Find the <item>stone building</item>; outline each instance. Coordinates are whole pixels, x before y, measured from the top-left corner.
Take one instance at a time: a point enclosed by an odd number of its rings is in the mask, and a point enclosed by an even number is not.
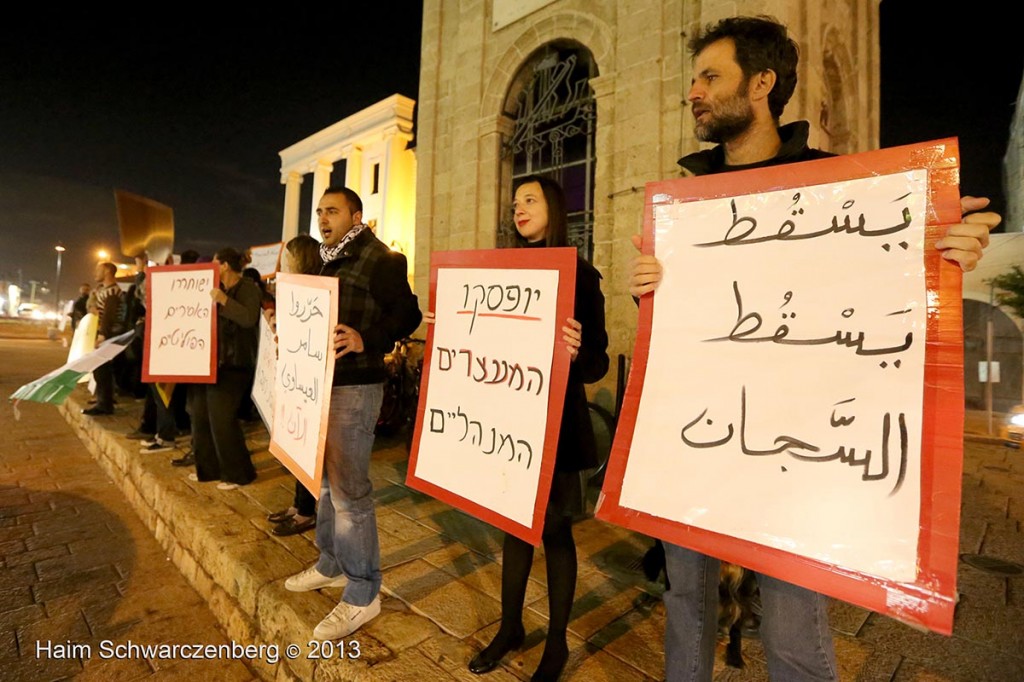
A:
[[[431,251],[496,247],[512,231],[510,201],[514,177],[541,171],[560,177],[570,202],[571,241],[603,273],[611,355],[631,355],[638,313],[625,284],[635,251],[629,240],[641,227],[645,183],[679,176],[678,158],[699,148],[685,98],[692,74],[685,42],[698,26],[735,14],[770,14],[787,24],[800,45],[799,86],[781,122],[805,119],[812,125],[811,145],[841,153],[862,151],[879,146],[879,0],[427,0],[424,4],[420,88],[417,116],[416,293],[426,301]],[[604,385],[615,383],[612,371]]]
[[[285,186],[282,240],[287,241],[298,234],[304,205],[309,207],[308,233],[320,239],[315,213],[316,206],[325,189],[332,184],[343,184],[357,192],[363,202],[363,219],[384,243],[406,254],[409,261],[410,272],[414,272],[416,155],[409,145],[412,140],[414,100],[395,94],[347,117],[281,151],[281,181]],[[307,175],[312,176],[311,183],[304,183]]]

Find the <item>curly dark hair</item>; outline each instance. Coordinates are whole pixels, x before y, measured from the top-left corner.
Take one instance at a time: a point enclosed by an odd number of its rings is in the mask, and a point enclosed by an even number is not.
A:
[[[214,258],[218,262],[227,264],[233,272],[241,274],[243,270],[242,257],[241,253],[235,249],[230,247],[226,247],[219,250],[215,253]]]
[[[787,27],[773,17],[763,15],[754,17],[745,16],[726,18],[713,25],[709,24],[689,39],[688,46],[691,57],[695,57],[711,44],[723,39],[733,39],[736,59],[747,81],[754,75],[770,70],[776,74],[776,82],[768,98],[769,107],[773,117],[778,120],[781,116],[796,87],[799,49],[795,41],[788,34]]]

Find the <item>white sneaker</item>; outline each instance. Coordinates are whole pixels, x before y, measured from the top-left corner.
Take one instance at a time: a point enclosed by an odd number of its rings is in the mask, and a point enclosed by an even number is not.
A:
[[[324,576],[314,566],[305,570],[286,579],[285,584],[285,588],[294,592],[305,592],[320,589],[326,587],[339,587],[345,585],[346,579],[344,575],[333,577]]]
[[[333,640],[347,637],[379,614],[381,609],[379,595],[369,605],[360,607],[344,602],[339,603],[316,627],[313,632],[314,639],[322,640]]]
[[[141,454],[167,452],[175,449],[175,446],[173,442],[164,441],[157,437],[151,441],[147,441],[145,440],[141,442],[142,446],[139,451]]]

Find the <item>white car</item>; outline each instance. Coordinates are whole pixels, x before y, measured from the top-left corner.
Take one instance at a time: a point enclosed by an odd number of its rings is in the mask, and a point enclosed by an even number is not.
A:
[[[1024,404],[1012,408],[1008,414],[1005,429],[1004,442],[1007,446],[1019,448],[1024,440]]]

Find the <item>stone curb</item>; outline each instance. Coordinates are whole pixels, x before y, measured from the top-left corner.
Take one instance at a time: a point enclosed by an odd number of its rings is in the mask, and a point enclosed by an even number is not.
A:
[[[271,535],[265,519],[270,508],[253,497],[268,497],[266,486],[258,490],[256,484],[234,491],[218,491],[213,483],[197,483],[186,480],[188,470],[172,467],[169,454],[147,455],[138,454],[138,444],[114,433],[106,422],[81,416],[81,406],[72,395],[58,408],[98,464],[118,487],[167,554],[169,559],[206,601],[228,637],[240,644],[277,644],[282,654],[276,664],[258,660],[249,661],[252,669],[262,681],[281,682],[296,680],[340,680],[361,678],[370,666],[391,661],[398,653],[362,630],[358,637],[362,654],[358,660],[319,660],[309,657],[312,628],[340,599],[340,590],[296,594],[283,589],[283,579],[311,564],[318,554],[310,538],[295,536],[282,538]],[[428,618],[410,611],[396,599],[384,599],[381,621],[401,609],[401,618],[422,620],[417,626],[425,631],[437,628]],[[282,655],[287,644],[296,644],[302,653],[292,661]],[[272,491],[278,503],[287,507],[291,496],[284,489]]]

